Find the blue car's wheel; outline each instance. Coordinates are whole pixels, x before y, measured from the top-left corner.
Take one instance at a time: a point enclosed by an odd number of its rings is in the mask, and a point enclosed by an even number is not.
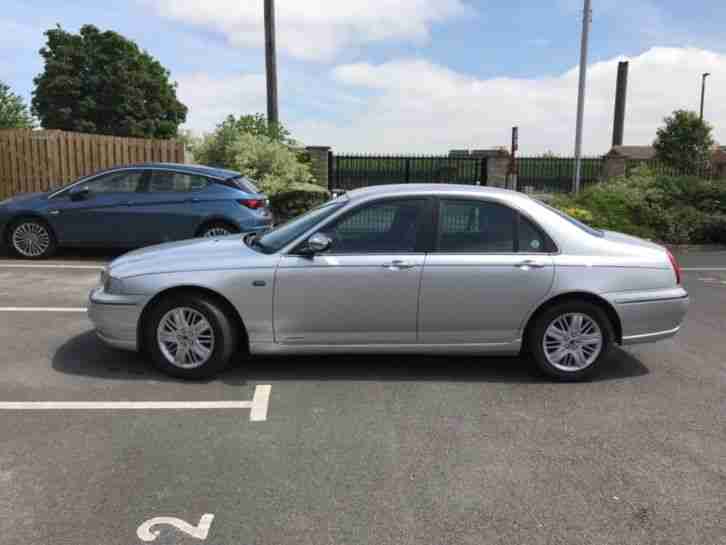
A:
[[[226,223],[220,222],[215,222],[206,225],[200,229],[199,236],[205,238],[211,238],[225,236],[238,233],[239,229]]]
[[[42,259],[50,257],[55,251],[57,244],[53,231],[46,223],[41,220],[33,218],[24,218],[13,223],[8,232],[8,243],[13,252],[18,256],[29,259]]]

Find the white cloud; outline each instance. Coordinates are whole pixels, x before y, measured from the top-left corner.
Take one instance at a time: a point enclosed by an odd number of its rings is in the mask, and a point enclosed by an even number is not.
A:
[[[190,108],[185,127],[197,133],[209,132],[220,122],[230,114],[236,115],[260,112],[265,111],[265,76],[260,74],[252,74],[221,77],[213,77],[206,72],[182,74],[177,80],[178,85],[177,94],[180,100]]]
[[[421,42],[428,39],[430,25],[467,13],[470,9],[460,0],[278,0],[276,4],[276,18],[278,46],[282,52],[304,60],[330,60],[340,50],[373,42],[396,40]],[[181,21],[213,28],[226,35],[233,45],[248,47],[261,47],[263,43],[263,1],[256,0],[145,0],[155,6],[161,15]]]
[[[315,122],[303,123],[298,127],[301,138],[333,144],[337,150],[395,152],[407,151],[444,152],[449,149],[490,147],[507,144],[511,125],[520,126],[520,145],[524,153],[538,153],[549,149],[564,154],[572,154],[578,73],[576,68],[558,76],[532,79],[497,78],[477,79],[422,60],[398,60],[379,65],[363,63],[338,66],[332,75],[339,84],[374,91],[364,110],[345,125]],[[706,71],[713,72],[705,116],[716,128],[715,136],[722,142],[726,139],[726,103],[720,99],[726,86],[726,55],[697,49],[655,48],[631,59],[625,137],[626,144],[650,144],[664,116],[676,108],[698,109],[700,74]],[[611,139],[615,81],[619,57],[589,66],[584,148],[588,154],[601,154],[608,150]]]
[[[297,138],[309,145],[331,145],[337,152],[426,153],[444,153],[451,149],[474,149],[508,145],[512,125],[519,125],[521,151],[527,155],[551,150],[569,156],[573,151],[578,69],[572,69],[560,75],[528,79],[502,78],[481,79],[421,60],[408,59],[377,65],[365,63],[343,65],[334,69],[330,76],[288,82],[281,90],[283,120]],[[715,139],[726,144],[726,55],[697,49],[655,48],[630,59],[630,65],[625,144],[650,144],[663,117],[678,108],[697,110],[700,98],[700,73],[710,71],[705,115],[715,128]],[[262,74],[217,79],[203,73],[182,76],[179,80],[179,95],[190,108],[189,126],[199,131],[209,130],[229,113],[265,112],[265,82]],[[611,143],[616,73],[619,57],[589,66],[585,124],[584,151],[593,155],[605,153]]]

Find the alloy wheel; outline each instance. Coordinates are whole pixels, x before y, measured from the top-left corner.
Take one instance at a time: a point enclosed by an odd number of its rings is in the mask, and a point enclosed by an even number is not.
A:
[[[595,320],[586,314],[580,313],[566,313],[555,318],[546,329],[542,342],[544,354],[550,364],[560,371],[569,372],[580,371],[590,366],[596,361],[602,350],[603,344],[603,333]]]
[[[211,357],[214,351],[215,343],[215,336],[211,324],[201,312],[188,307],[178,307],[167,312],[160,321],[157,330],[157,340],[160,351],[169,363],[181,369],[193,369],[203,366]]]
[[[220,226],[216,226],[208,229],[203,233],[203,238],[209,238],[225,236],[232,234],[231,231],[226,228]]]
[[[47,252],[51,245],[51,236],[47,228],[41,224],[36,222],[27,222],[19,224],[13,231],[12,236],[13,248],[20,254],[25,257],[35,258],[41,256]]]

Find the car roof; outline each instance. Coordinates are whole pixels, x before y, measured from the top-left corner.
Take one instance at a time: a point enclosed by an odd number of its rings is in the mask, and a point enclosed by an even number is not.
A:
[[[182,173],[207,176],[225,180],[239,177],[242,175],[238,172],[221,168],[190,164],[168,163],[143,163],[130,166],[152,169],[171,169]]]
[[[499,188],[457,184],[439,183],[411,183],[407,184],[397,184],[370,186],[349,191],[345,195],[351,200],[357,200],[378,197],[432,194],[439,195],[481,197],[490,196],[513,200],[519,200],[532,201],[527,195],[515,191]]]

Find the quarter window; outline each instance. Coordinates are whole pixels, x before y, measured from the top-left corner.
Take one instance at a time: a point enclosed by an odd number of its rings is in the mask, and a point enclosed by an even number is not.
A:
[[[376,203],[353,212],[331,227],[322,231],[334,241],[328,253],[338,254],[345,253],[386,253],[415,252],[419,241],[420,224],[426,204],[425,199],[409,199]]]
[[[551,250],[549,241],[538,228],[533,225],[528,219],[521,215],[519,216],[518,237],[518,251],[525,253],[545,253]]]
[[[517,213],[504,205],[481,201],[442,200],[440,205],[439,226],[439,240],[438,249],[443,252],[464,253],[511,253],[516,251],[515,238]]]

